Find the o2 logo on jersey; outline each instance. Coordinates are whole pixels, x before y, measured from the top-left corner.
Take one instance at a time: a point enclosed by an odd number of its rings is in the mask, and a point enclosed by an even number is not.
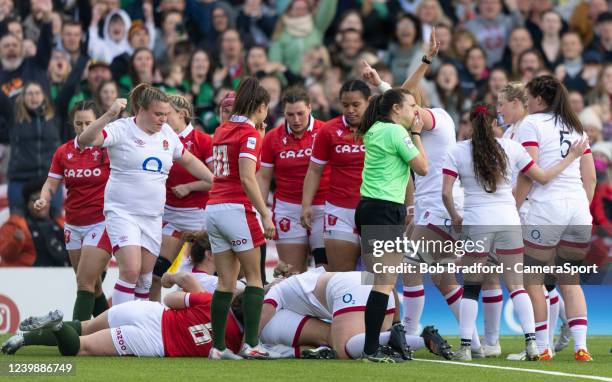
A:
[[[168,141],[164,139],[162,143],[163,147],[163,148],[166,152],[169,148],[169,143]]]
[[[538,230],[537,229],[533,229],[530,234],[531,238],[539,241],[541,238],[541,232]]]
[[[71,231],[67,230],[64,231],[64,236],[65,242],[66,244],[70,243],[71,237]]]
[[[342,145],[337,145],[334,150],[338,153],[358,153],[365,152],[365,146],[363,145],[358,145],[354,144],[348,145],[350,144],[346,144]]]
[[[162,172],[162,162],[159,158],[155,157],[148,157],[143,161],[142,168],[145,171],[160,173]]]
[[[354,305],[355,303],[355,299],[354,301],[352,294],[350,293],[348,293],[344,295],[343,294],[342,299],[343,303],[347,304],[351,304]]]
[[[196,346],[200,346],[212,342],[211,327],[211,323],[205,323],[207,324],[195,325],[188,328],[188,329]]]
[[[293,158],[297,158],[310,157],[312,153],[312,149],[310,148],[306,148],[308,149],[301,149],[296,151],[292,150],[282,151],[279,155],[281,159]]]
[[[283,232],[287,232],[290,230],[290,226],[291,224],[289,219],[287,218],[282,218],[279,222],[279,226],[281,231]]]
[[[231,240],[231,245],[234,247],[236,247],[247,244],[248,240],[244,238],[242,239]]]

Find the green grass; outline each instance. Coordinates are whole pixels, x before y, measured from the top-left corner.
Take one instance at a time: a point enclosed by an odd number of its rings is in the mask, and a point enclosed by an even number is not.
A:
[[[457,364],[448,364],[413,361],[395,365],[380,365],[355,361],[321,361],[299,360],[265,361],[210,361],[206,359],[185,358],[161,359],[140,359],[132,357],[99,357],[61,358],[55,348],[34,346],[21,349],[16,356],[0,356],[0,362],[49,362],[53,363],[70,361],[76,363],[76,381],[168,381],[212,381],[220,380],[231,381],[238,380],[247,382],[258,381],[288,380],[292,382],[305,381],[401,381],[502,382],[518,380],[522,382],[533,381],[588,381],[583,379],[505,370],[461,366]],[[596,361],[589,363],[574,362],[571,346],[559,353],[552,362],[514,362],[505,360],[505,355],[522,350],[523,341],[518,337],[503,337],[501,341],[504,358],[476,360],[471,363],[562,372],[612,378],[612,337],[589,337],[589,348]],[[415,353],[415,358],[428,359],[441,359],[422,350]],[[43,380],[36,376],[24,376],[10,379],[16,381]],[[458,339],[452,338],[450,342],[457,347]],[[0,336],[1,343],[9,336]],[[0,380],[9,378],[0,376]]]

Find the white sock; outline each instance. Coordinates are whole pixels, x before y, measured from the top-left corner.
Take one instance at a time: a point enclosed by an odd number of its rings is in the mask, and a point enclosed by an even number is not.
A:
[[[425,296],[423,285],[419,285],[415,286],[403,287],[403,305],[404,311],[403,324],[407,334],[416,335],[418,332],[420,319],[423,311]]]
[[[533,307],[530,299],[525,289],[518,289],[511,293],[511,297],[513,302],[514,311],[518,318],[524,334],[531,334],[535,333],[535,329],[534,314]]]
[[[549,332],[549,344],[554,344],[554,335],[557,327],[557,323],[559,315],[560,304],[559,303],[559,295],[558,290],[554,289],[549,292],[550,301],[549,320],[549,326],[548,324]]]
[[[548,337],[547,320],[542,322],[536,322],[535,325],[536,343],[539,353],[541,353],[548,349]]]
[[[265,348],[277,353],[281,354],[282,358],[300,358],[301,351],[299,346],[294,348],[295,347],[288,346],[281,344],[270,345],[266,344]]]
[[[485,344],[491,346],[496,344],[499,339],[500,323],[503,304],[503,295],[501,289],[482,290],[482,296],[484,316],[485,336]]]
[[[478,302],[475,300],[464,298],[461,299],[460,318],[460,337],[462,341],[469,339],[471,340],[473,336],[477,318],[478,312]],[[474,345],[472,342],[472,349],[474,349]]]
[[[140,300],[149,301],[150,289],[152,282],[152,272],[147,274],[142,274],[140,275],[135,287],[135,299]]]
[[[463,291],[463,288],[459,287],[446,294],[444,297],[450,309],[457,320],[460,324],[460,309]],[[480,349],[481,345],[476,325],[473,332],[471,341],[472,349]]]
[[[568,324],[570,328],[571,333],[574,340],[574,353],[580,349],[587,349],[586,343],[587,331],[587,317],[574,317],[568,320]]]
[[[365,342],[365,333],[360,333],[350,338],[345,345],[345,351],[349,358],[356,359],[360,358],[363,351],[364,346]],[[389,341],[390,335],[390,331],[381,332],[379,338],[379,345],[387,345]]]
[[[562,323],[565,324],[567,324],[567,316],[566,314],[564,301],[561,295],[558,296],[559,298],[558,302],[559,306],[559,318],[560,318]]]
[[[112,292],[112,306],[118,305],[122,303],[134,300],[135,296],[135,284],[129,283],[124,281],[118,278],[117,281]]]

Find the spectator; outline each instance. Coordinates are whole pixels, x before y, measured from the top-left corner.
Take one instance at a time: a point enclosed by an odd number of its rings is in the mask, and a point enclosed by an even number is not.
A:
[[[584,63],[582,58],[583,48],[582,42],[578,33],[576,32],[566,32],[562,38],[562,62],[555,70],[555,76],[570,90],[576,90],[584,94],[586,94],[588,90],[588,86],[586,82],[582,77],[582,74]]]
[[[479,15],[474,19],[469,21],[465,24],[466,28],[472,32],[481,46],[487,51],[487,66],[491,67],[501,60],[509,36],[514,28],[522,25],[522,21],[521,16],[517,9],[511,9],[511,15],[506,15],[502,13],[502,4],[501,0],[479,0],[478,5]]]
[[[218,1],[213,5],[211,17],[212,17],[212,27],[206,35],[204,40],[199,44],[205,49],[211,52],[217,52],[220,48],[220,37],[223,36],[226,31],[231,29],[235,29],[235,18],[234,13],[230,5],[222,1]],[[244,38],[251,38],[247,34]]]
[[[197,49],[191,56],[183,86],[191,97],[193,102],[195,115],[202,125],[207,133],[212,134],[219,123],[214,110],[214,101],[215,91],[212,80],[213,80],[214,64],[209,54],[205,50]]]
[[[12,214],[0,229],[0,267],[33,266],[70,266],[69,259],[64,243],[63,219],[59,218],[53,220],[49,214],[49,207],[39,210],[34,209],[34,203],[40,196],[40,191],[44,183],[44,178],[30,181],[23,187],[21,198],[26,201],[27,205],[24,216]]]
[[[403,80],[407,78],[408,74],[413,72],[420,63],[419,58],[423,54],[421,42],[421,33],[420,22],[413,15],[402,15],[397,20],[395,32],[395,40],[390,43],[387,52],[383,57],[383,61],[390,69],[393,75],[395,81],[394,85],[400,85]]]
[[[519,70],[518,66],[519,62],[519,58],[523,52],[533,48],[533,41],[530,34],[526,28],[521,27],[513,30],[510,35],[508,42],[508,46],[505,51],[502,61],[503,67],[506,69],[507,73],[511,73],[514,75],[518,74]]]
[[[445,16],[438,0],[422,0],[418,6],[416,13],[421,25],[421,42],[426,45],[430,40],[430,35],[433,27],[439,24],[451,24],[451,21]]]
[[[308,86],[307,90],[311,103],[312,114],[314,118],[321,120],[326,121],[332,118],[332,116],[329,103],[326,97],[323,87],[320,83],[315,82]]]
[[[313,47],[305,54],[301,69],[301,77],[305,79],[305,83],[308,85],[315,83],[323,84],[325,80],[325,77],[331,66],[331,61],[328,49],[321,45],[318,45]]]
[[[597,51],[601,54],[604,61],[608,62],[612,61],[612,12],[604,12],[597,17],[596,31],[596,35],[593,42],[589,48],[589,50],[593,50]]]
[[[542,37],[537,46],[537,47],[542,53],[546,67],[552,70],[562,61],[561,50],[561,34],[563,27],[561,16],[556,11],[547,11],[542,15],[541,20]]]
[[[334,34],[334,39],[331,45],[336,44],[336,45],[341,43],[342,36],[344,31],[349,30],[356,30],[363,36],[364,29],[364,25],[359,11],[355,9],[350,9],[343,14],[339,19],[336,30]]]
[[[602,59],[601,54],[597,51],[588,51],[583,54],[583,63],[584,61],[583,70],[581,76],[586,82],[589,89],[591,89],[597,85],[597,81],[602,68]]]
[[[128,69],[128,73],[122,76],[118,81],[121,97],[126,97],[134,87],[142,83],[154,84],[155,83],[160,82],[161,79],[156,76],[156,71],[157,69],[155,59],[152,51],[147,48],[139,48],[134,53],[131,58]]]
[[[474,101],[478,93],[480,93],[486,84],[489,73],[487,66],[487,55],[483,49],[477,46],[468,49],[464,63],[464,68],[460,73],[460,86],[465,93]]]
[[[269,61],[265,47],[259,45],[255,45],[248,50],[246,59],[247,73],[252,76],[261,77],[267,74],[272,74],[278,77],[282,84],[283,88],[287,87],[288,85],[302,81],[300,77],[294,75],[283,65],[277,62],[273,62]]]
[[[48,92],[49,86],[47,78],[47,71],[51,55],[53,39],[50,20],[51,16],[51,8],[47,7],[43,13],[43,18],[44,22],[40,34],[44,37],[39,39],[35,56],[26,58],[24,53],[23,44],[23,40],[11,34],[6,34],[0,38],[0,57],[2,65],[0,72],[0,86],[3,93],[12,98],[19,94],[26,83],[32,82],[36,82],[42,85],[44,90]],[[49,6],[46,2],[44,6]]]
[[[462,110],[470,109],[471,103],[459,86],[459,73],[455,66],[449,63],[443,63],[440,67],[435,77],[435,83],[433,89],[428,85],[429,89],[426,88],[429,99],[429,104],[433,107],[437,107],[445,109],[452,118],[456,126],[458,126]]]
[[[461,116],[459,123],[457,127],[458,131],[457,132],[457,142],[461,141],[471,139],[473,131],[469,117],[469,111],[464,111]]]
[[[180,63],[176,62],[164,61],[159,66],[158,72],[160,82],[156,83],[156,87],[168,94],[180,94],[185,93],[185,89],[183,83],[185,76],[185,71],[183,67]]]
[[[270,44],[270,38],[273,33],[277,19],[273,9],[264,4],[262,0],[246,0],[239,12],[237,19],[236,24],[242,36],[249,36],[255,45],[260,45],[267,48]]]
[[[119,96],[119,88],[116,82],[111,80],[104,80],[99,86],[94,96],[94,100],[97,107],[102,113],[106,113],[110,108],[114,102]]]
[[[66,52],[58,50],[54,50],[51,57],[48,70],[48,75],[50,83],[50,96],[52,100],[56,100],[60,89],[70,73],[72,68],[70,63],[68,54]]]
[[[173,49],[176,43],[187,39],[187,31],[183,19],[183,15],[180,11],[171,10],[163,14],[161,29],[156,30],[156,38],[154,44],[154,50],[156,59],[162,59],[167,55],[169,51]]]
[[[517,72],[513,74],[514,79],[523,83],[526,84],[534,78],[536,73],[541,70],[545,68],[544,61],[539,51],[535,49],[529,49],[520,54],[518,59],[518,63]]]
[[[362,36],[366,46],[370,49],[383,50],[387,48],[388,42],[393,32],[393,25],[395,25],[396,15],[399,14],[399,8],[396,1],[373,1],[351,0],[343,0],[338,2],[333,23],[327,34],[326,44],[331,45],[333,42],[331,36],[336,36],[341,32],[347,29],[356,29],[362,32]],[[376,31],[376,33],[363,33],[366,31]]]
[[[14,5],[12,0],[0,0],[0,23],[8,18],[12,18],[17,16],[16,11],[15,13]]]
[[[85,86],[81,85],[79,90],[70,100],[68,109],[71,110],[77,102],[88,99],[92,99],[98,88],[103,81],[108,81],[112,79],[109,63],[101,61],[93,60],[89,62],[87,73],[86,82]]]
[[[45,21],[45,12],[51,12],[53,8],[52,0],[30,0],[30,12],[23,22],[24,30],[24,38],[28,39],[36,43],[38,40],[41,33],[41,29],[42,25],[50,20]]]
[[[341,39],[334,55],[333,54],[334,60],[332,60],[333,64],[341,69],[343,78],[350,78],[350,74],[360,58],[364,47],[362,36],[358,30],[352,29],[348,29],[341,32]]]
[[[452,58],[461,63],[461,66],[464,61],[468,50],[474,46],[478,46],[478,42],[473,34],[468,30],[462,28],[454,32],[452,41],[451,46]]]
[[[588,99],[590,107],[594,110],[603,122],[603,128],[602,132],[603,140],[608,141],[612,141],[612,115],[611,111],[612,93],[612,63],[607,63],[601,71],[597,86],[589,96]]]
[[[600,14],[608,11],[608,5],[606,0],[591,0],[587,1],[582,1],[582,3],[575,7],[569,23],[570,30],[575,31],[580,37],[582,42],[585,46],[589,46],[592,42],[594,37],[594,26]]]
[[[61,48],[69,54],[70,62],[72,64],[76,63],[76,61],[80,55],[82,47],[83,32],[81,24],[78,22],[70,20],[66,20],[62,25],[61,34]]]
[[[589,143],[591,147],[601,140],[603,124],[601,119],[594,109],[589,107],[585,109],[579,114],[579,118],[589,139]]]
[[[113,78],[117,79],[121,77],[121,75],[127,72],[129,68],[129,64],[131,57],[135,51],[141,48],[146,48],[153,49],[153,39],[150,34],[154,27],[148,28],[141,20],[137,20],[131,23],[128,33],[129,50],[115,57],[112,61],[110,67]]]
[[[432,75],[437,72],[442,63],[448,62],[452,63],[458,67],[460,66],[460,61],[455,60],[452,48],[452,44],[453,36],[452,28],[447,24],[441,23],[443,24],[437,24],[436,29],[436,39],[439,44],[439,49],[438,54],[432,60],[431,68],[430,72]]]
[[[585,103],[583,95],[579,92],[575,91],[569,91],[569,101],[572,111],[578,115],[583,111],[585,107]]]
[[[221,35],[221,43],[220,56],[218,61],[220,66],[213,75],[213,83],[216,89],[217,88],[223,85],[232,85],[233,88],[236,88],[243,74],[244,68],[244,58],[243,43],[237,30],[233,29],[228,29]]]
[[[273,75],[267,75],[259,80],[260,84],[270,95],[270,101],[268,105],[268,114],[265,120],[266,128],[268,130],[278,125],[284,117],[281,101],[282,85],[277,76]]]
[[[489,76],[485,90],[483,90],[483,94],[479,97],[489,104],[495,104],[497,101],[497,96],[500,90],[506,86],[509,82],[509,77],[507,72],[502,68],[499,67],[492,70]]]
[[[554,8],[551,0],[540,0],[538,1],[533,1],[525,2],[529,8],[528,12],[524,16],[525,23],[524,24],[533,40],[535,44],[536,43],[541,42],[543,34],[542,28],[543,18],[546,12],[553,11],[554,13]]]
[[[337,0],[320,1],[316,10],[311,9],[310,3],[305,0],[294,0],[280,19],[277,24],[272,40],[269,53],[270,60],[282,63],[294,74],[299,74],[304,54],[312,47],[321,44],[325,33],[333,19],[337,3]]]
[[[126,52],[130,52],[130,47],[128,41],[128,31],[131,25],[131,20],[127,12],[120,9],[110,11],[104,19],[104,26],[101,38],[99,34],[98,24],[102,19],[105,6],[99,2],[94,5],[92,14],[92,18],[88,33],[89,38],[88,49],[89,55],[94,59],[104,61],[110,63],[116,57]]]
[[[597,183],[590,209],[593,219],[594,233],[591,244],[591,249],[588,255],[590,258],[607,259],[610,251],[610,244],[609,239],[612,234],[612,183],[610,175],[612,167],[612,143],[608,142],[600,142],[592,147]]]

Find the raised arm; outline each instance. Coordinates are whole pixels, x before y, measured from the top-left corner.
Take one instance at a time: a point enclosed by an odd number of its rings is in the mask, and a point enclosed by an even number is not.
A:
[[[185,292],[194,292],[205,291],[194,276],[187,272],[183,272],[171,273],[166,272],[162,277],[161,281],[163,288],[170,288],[175,285],[179,286]]]
[[[120,114],[122,110],[126,107],[127,103],[126,99],[121,98],[116,100],[108,111],[101,117],[91,124],[76,138],[78,146],[82,149],[86,147],[96,146],[97,147],[101,146],[104,142],[104,138],[102,131],[107,124],[111,122],[114,118]]]

